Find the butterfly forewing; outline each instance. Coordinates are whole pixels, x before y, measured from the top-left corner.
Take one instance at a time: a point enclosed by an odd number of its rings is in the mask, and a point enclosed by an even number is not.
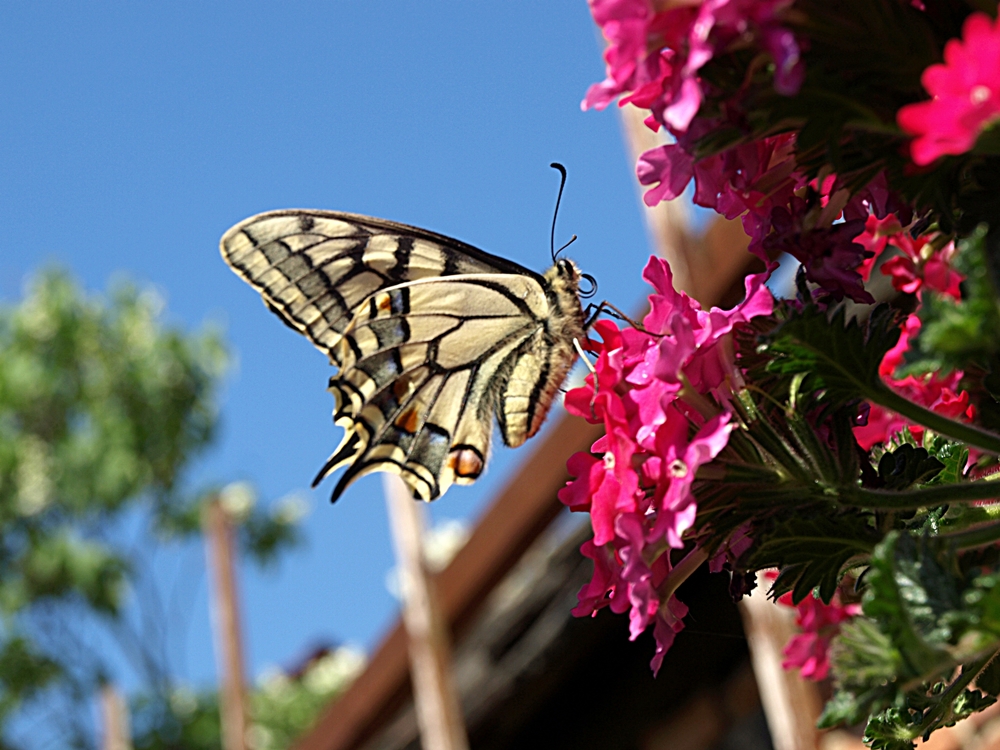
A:
[[[261,293],[269,307],[294,328],[305,334],[315,345],[328,353],[349,323],[357,306],[375,291],[399,283],[423,278],[476,273],[512,273],[538,276],[514,264],[447,237],[397,223],[347,213],[291,210],[260,214],[233,226],[220,241],[224,258],[233,269]]]
[[[577,270],[565,261],[542,276],[453,239],[413,227],[364,216],[336,212],[288,210],[257,215],[233,227],[221,238],[222,255],[234,270],[261,293],[267,306],[326,353],[339,370],[329,383],[335,400],[334,418],[346,435],[315,481],[346,465],[333,494],[335,499],[354,479],[376,470],[399,473],[417,497],[433,500],[454,483],[470,483],[479,476],[487,459],[494,412],[499,418],[504,442],[516,446],[538,429],[556,390],[575,358],[571,338],[582,335],[583,316],[576,290]]]

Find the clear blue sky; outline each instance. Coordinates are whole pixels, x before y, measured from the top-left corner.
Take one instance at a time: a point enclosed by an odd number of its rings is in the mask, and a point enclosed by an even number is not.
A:
[[[242,571],[250,672],[292,660],[323,638],[372,646],[396,613],[383,584],[392,559],[378,477],[359,481],[334,507],[328,504],[330,481],[311,493],[307,484],[340,437],[332,422],[326,358],[275,319],[219,258],[217,243],[225,228],[254,213],[284,207],[328,208],[381,216],[446,233],[541,271],[549,262],[548,234],[558,179],[548,162],[563,162],[570,172],[557,237],[580,236],[569,254],[600,282],[600,295],[628,309],[644,291],[639,275],[649,250],[615,112],[581,113],[579,103],[588,85],[604,76],[599,41],[584,0],[395,3],[368,2],[7,3],[0,31],[0,216],[6,233],[0,257],[0,300],[16,301],[26,276],[48,261],[66,265],[89,290],[100,291],[120,272],[164,294],[170,321],[191,329],[210,319],[223,323],[238,362],[223,392],[221,442],[193,467],[191,483],[248,479],[268,502],[298,490],[311,499],[304,546],[271,572]],[[435,518],[474,518],[530,448],[516,452],[498,447],[487,476],[472,488],[455,488],[433,506]],[[181,673],[197,683],[215,679],[203,581],[195,600]]]

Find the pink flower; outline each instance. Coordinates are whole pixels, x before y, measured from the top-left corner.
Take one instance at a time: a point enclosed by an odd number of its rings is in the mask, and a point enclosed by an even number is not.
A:
[[[876,264],[879,256],[884,250],[890,238],[900,233],[903,229],[895,214],[890,214],[882,219],[878,219],[875,214],[871,214],[866,218],[864,231],[855,238],[854,242],[865,248],[871,255],[865,259],[858,270],[864,280],[868,281],[872,270]]]
[[[954,242],[950,242],[943,247],[935,249],[934,245],[935,235],[924,235],[914,239],[903,228],[895,214],[890,213],[880,220],[873,213],[867,217],[864,230],[854,241],[873,254],[863,262],[859,270],[864,280],[868,279],[881,254],[890,245],[901,251],[900,255],[891,258],[882,264],[882,273],[891,277],[894,288],[905,293],[917,294],[925,286],[939,293],[952,297],[957,300],[961,298],[960,283],[965,278],[951,267],[956,252]]]
[[[602,109],[623,93],[620,104],[632,103],[652,112],[654,122],[664,125],[676,133],[686,131],[700,108],[705,95],[698,71],[711,59],[731,46],[756,39],[763,50],[770,54],[775,63],[774,85],[778,92],[787,95],[796,93],[804,76],[798,41],[780,22],[781,12],[791,4],[791,0],[708,0],[677,3],[659,12],[650,0],[590,0],[591,11],[609,44],[604,55],[607,71],[607,79],[590,87],[581,107]]]
[[[573,455],[566,465],[574,478],[558,495],[571,510],[590,513],[594,537],[581,551],[595,561],[593,580],[581,589],[575,615],[590,614],[608,604],[615,612],[629,611],[631,638],[652,627],[657,643],[654,671],[680,629],[686,608],[672,596],[677,586],[704,558],[701,551],[672,579],[671,551],[690,546],[685,537],[696,522],[697,502],[693,489],[699,468],[712,460],[726,447],[734,423],[725,407],[734,390],[742,387],[742,374],[737,365],[729,334],[735,326],[772,311],[773,299],[764,285],[765,273],[747,278],[745,300],[731,310],[702,310],[696,301],[674,289],[668,263],[651,257],[643,276],[655,288],[642,329],[620,329],[612,321],[600,320],[593,327],[600,340],[587,342],[597,357],[585,386],[571,390],[564,399],[568,411],[605,426],[605,435],[595,442],[590,452]]]
[[[903,231],[889,238],[890,243],[901,250],[902,254],[889,259],[882,266],[882,272],[892,278],[893,287],[900,291],[913,294],[918,293],[924,285],[938,292],[960,301],[961,295],[959,285],[964,277],[951,268],[951,261],[955,253],[954,243],[950,242],[942,248],[936,250],[931,243],[933,238],[924,236],[913,239]]]
[[[655,677],[661,667],[663,658],[673,643],[675,637],[683,628],[683,618],[688,614],[688,607],[674,597],[672,597],[658,610],[654,625],[654,636],[656,643],[656,651],[650,665]]]
[[[805,269],[807,278],[838,300],[846,296],[858,303],[874,303],[874,299],[865,289],[858,269],[870,252],[854,240],[864,231],[864,223],[856,219],[824,227],[820,225],[807,230],[808,220],[819,206],[811,206],[802,198],[792,197],[788,208],[778,207],[773,210],[771,218],[773,232],[764,239],[763,247],[772,252],[786,252],[799,260]]]
[[[947,42],[944,49],[944,63],[929,66],[922,75],[922,84],[933,99],[902,107],[897,114],[897,122],[903,130],[915,136],[910,146],[913,162],[921,166],[928,165],[941,156],[963,154],[972,148],[981,132],[1000,118],[1000,19],[993,21],[985,13],[975,12],[965,20],[961,40],[953,39]]]
[[[967,392],[957,390],[963,375],[962,371],[955,371],[945,377],[936,372],[921,377],[909,376],[897,380],[892,377],[896,369],[903,363],[905,354],[911,342],[919,332],[921,326],[918,315],[909,315],[904,324],[900,339],[884,356],[879,368],[879,374],[893,390],[912,401],[950,418],[972,418],[974,411]],[[910,434],[919,442],[922,438],[925,428],[911,423],[900,416],[877,405],[872,404],[865,423],[854,428],[854,435],[863,450],[870,450],[873,446],[888,442],[905,428],[909,428]]]
[[[830,604],[825,604],[819,599],[810,594],[797,605],[791,604],[792,593],[787,593],[777,600],[787,606],[795,606],[797,611],[796,624],[803,632],[793,637],[785,647],[782,667],[787,670],[798,667],[803,678],[818,681],[825,679],[830,669],[829,650],[832,639],[839,634],[842,623],[860,614],[862,607],[858,604],[840,604],[839,596],[835,595]]]

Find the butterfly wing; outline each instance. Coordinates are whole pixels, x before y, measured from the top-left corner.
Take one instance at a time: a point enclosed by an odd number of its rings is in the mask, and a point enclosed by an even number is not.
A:
[[[283,210],[263,213],[240,222],[225,233],[220,244],[223,257],[235,272],[261,293],[266,305],[290,326],[305,335],[337,364],[332,352],[359,305],[377,291],[395,285],[424,278],[483,273],[528,275],[541,282],[539,274],[449,237],[406,225],[351,213],[311,210]]]
[[[359,309],[333,354],[342,368],[329,384],[335,398],[335,422],[346,430],[344,440],[317,477],[317,481],[338,468],[348,466],[334,491],[335,498],[356,478],[375,471],[390,471],[401,475],[416,496],[426,500],[437,498],[453,483],[470,484],[481,474],[488,454],[494,413],[502,413],[512,375],[521,361],[545,346],[543,334],[550,307],[543,286],[531,276],[508,274],[478,274],[424,279],[387,288],[370,297]]]
[[[335,500],[353,480],[375,470],[401,474],[416,497],[428,500],[439,496],[453,483],[472,483],[482,471],[488,453],[494,413],[498,415],[505,442],[516,446],[536,432],[574,356],[565,323],[582,336],[582,312],[574,289],[559,294],[547,277],[448,237],[398,223],[341,212],[290,210],[264,213],[237,224],[222,237],[221,248],[225,261],[261,294],[267,306],[326,353],[339,370],[329,383],[335,398],[334,421],[345,429],[345,438],[317,476],[317,482],[336,469],[349,466],[332,493]]]

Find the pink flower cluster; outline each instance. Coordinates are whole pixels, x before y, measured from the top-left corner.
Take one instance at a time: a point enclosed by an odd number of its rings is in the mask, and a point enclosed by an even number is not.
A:
[[[964,277],[950,266],[956,252],[953,240],[939,248],[935,247],[934,236],[924,235],[914,239],[905,231],[894,213],[890,213],[881,219],[869,214],[864,231],[854,240],[872,254],[862,265],[861,274],[866,281],[878,259],[889,245],[901,252],[881,265],[882,273],[891,276],[893,288],[906,293],[917,294],[925,287],[958,300],[961,296],[959,286]]]
[[[747,277],[745,300],[731,310],[702,310],[698,303],[674,289],[668,263],[655,257],[649,260],[642,276],[655,288],[642,329],[622,328],[604,319],[593,325],[602,340],[588,342],[597,359],[585,386],[571,390],[564,401],[569,412],[605,426],[606,434],[593,445],[591,453],[576,453],[567,464],[574,479],[558,495],[571,510],[589,512],[595,536],[580,551],[595,562],[593,580],[580,591],[576,615],[592,614],[606,605],[618,613],[629,611],[632,640],[652,625],[658,649],[652,663],[655,672],[680,629],[687,608],[672,595],[678,586],[708,555],[697,547],[678,563],[672,562],[671,552],[686,547],[685,535],[693,526],[698,509],[691,488],[700,466],[712,460],[726,445],[733,425],[725,404],[743,384],[729,334],[735,325],[772,312],[773,299],[763,283],[765,274]],[[748,545],[745,533],[736,544]]]
[[[649,206],[680,196],[693,179],[695,184],[694,202],[731,219],[740,218],[751,239],[749,249],[765,261],[787,251],[803,264],[807,278],[836,300],[846,296],[858,302],[871,302],[857,269],[869,252],[854,240],[863,230],[867,212],[838,224],[850,195],[837,187],[835,175],[829,175],[820,184],[799,172],[794,156],[795,134],[783,133],[736,146],[697,160],[694,155],[698,141],[724,123],[698,113],[710,93],[698,73],[712,58],[737,47],[756,46],[775,62],[774,85],[779,94],[794,95],[805,77],[798,40],[783,24],[783,16],[792,3],[787,0],[698,0],[655,4],[649,0],[591,0],[591,9],[609,44],[605,54],[608,78],[590,88],[582,106],[604,108],[617,96],[621,105],[628,103],[651,111],[646,123],[655,130],[662,126],[675,136],[675,141],[644,153],[636,169],[640,183],[649,187],[643,199]],[[740,119],[738,102],[728,101],[720,108],[732,118]],[[873,206],[874,212],[881,218],[885,211]]]
[[[828,604],[810,594],[797,605],[792,604],[792,593],[787,593],[778,599],[780,603],[797,608],[796,625],[803,631],[791,639],[784,649],[784,659],[781,666],[785,669],[799,668],[802,678],[818,681],[825,679],[830,669],[829,652],[831,641],[839,634],[842,624],[861,613],[861,606],[857,604],[841,604],[838,594]]]
[[[946,417],[972,419],[974,412],[967,392],[958,390],[964,372],[957,370],[947,375],[932,373],[919,377],[911,375],[896,380],[893,375],[902,364],[911,341],[919,332],[921,323],[916,314],[907,317],[898,344],[887,352],[880,364],[879,373],[887,384],[898,393],[908,399]],[[918,444],[922,440],[924,428],[908,421],[895,413],[873,404],[867,416],[866,423],[854,428],[855,437],[862,448],[868,450],[876,445],[886,443],[907,427]]]
[[[589,89],[581,107],[603,109],[618,96],[626,94],[619,104],[632,103],[651,112],[650,124],[655,130],[658,123],[676,133],[686,131],[700,108],[705,95],[699,72],[712,58],[738,44],[744,46],[751,37],[770,55],[775,64],[774,83],[777,91],[789,95],[798,91],[804,75],[797,39],[780,22],[780,12],[792,4],[792,0],[650,0],[590,0],[591,13],[609,42],[604,56],[607,67],[607,78]]]
[[[949,40],[944,47],[944,63],[929,66],[922,75],[922,85],[931,96],[931,100],[904,106],[897,113],[897,122],[902,129],[915,137],[910,146],[911,158],[919,166],[929,165],[942,155],[960,155],[972,149],[982,131],[1000,120],[1000,17],[995,21],[983,12],[970,14],[963,27],[962,38]]]

